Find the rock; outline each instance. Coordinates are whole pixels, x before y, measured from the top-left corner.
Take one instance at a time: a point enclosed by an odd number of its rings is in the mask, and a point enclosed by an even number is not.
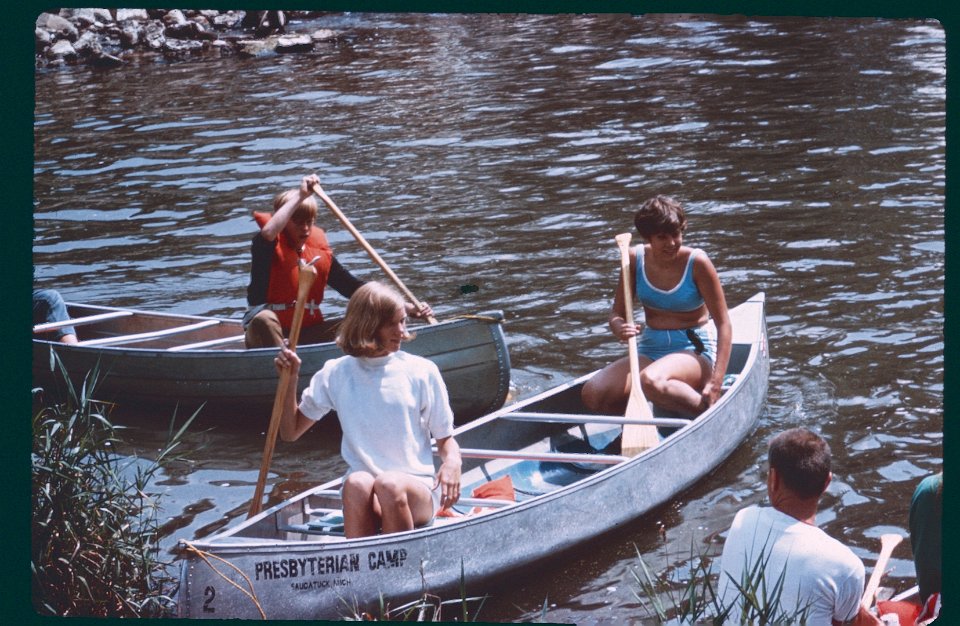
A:
[[[68,20],[75,24],[78,28],[85,29],[96,23],[96,19],[92,10],[88,9],[61,9],[59,12],[59,16]]]
[[[148,22],[144,30],[144,40],[148,47],[153,50],[161,50],[163,47],[166,40],[164,33],[164,27],[161,22],[154,20],[155,21]]]
[[[75,41],[79,36],[79,31],[70,21],[58,15],[47,13],[41,13],[36,22],[36,26],[52,33],[59,38],[63,38]]]
[[[228,29],[238,28],[245,15],[245,11],[227,11],[229,12],[222,13],[212,18],[212,23],[215,28]]]
[[[205,30],[201,24],[192,21],[180,24],[170,25],[167,26],[164,33],[167,38],[171,38],[187,40],[191,39],[208,40],[212,40],[217,38],[216,34]]]
[[[108,9],[104,8],[94,8],[92,10],[97,21],[105,24],[110,23],[116,21],[115,10]]]
[[[259,57],[275,53],[276,40],[272,38],[259,40],[253,39],[237,40],[237,47],[239,55],[245,57]]]
[[[53,35],[48,31],[42,28],[35,28],[35,52],[40,53],[53,43]]]
[[[81,56],[92,57],[99,56],[102,52],[102,46],[95,33],[91,31],[87,31],[81,35],[73,45],[75,52]]]
[[[277,38],[275,49],[277,53],[289,53],[308,52],[313,49],[313,41],[309,35],[298,35],[296,36],[282,36]]]
[[[68,60],[75,59],[77,55],[76,51],[71,43],[66,40],[59,40],[46,50],[47,58]]]
[[[315,41],[330,41],[336,39],[337,35],[333,30],[329,29],[320,29],[313,32],[310,36]]]
[[[211,48],[218,51],[222,54],[229,53],[233,51],[233,46],[229,42],[222,40],[218,39],[211,42],[210,43]]]
[[[166,55],[180,56],[188,54],[202,51],[204,47],[204,43],[200,41],[190,40],[168,39],[164,42],[163,51]]]
[[[143,9],[116,9],[116,21],[119,22],[130,21],[145,22],[150,19],[147,10]]]
[[[183,12],[177,9],[173,9],[165,14],[162,19],[163,23],[167,26],[180,26],[186,24],[188,21]]]
[[[130,20],[122,23],[119,34],[120,46],[128,49],[137,47],[140,43],[144,41],[144,29],[142,25],[135,21]]]

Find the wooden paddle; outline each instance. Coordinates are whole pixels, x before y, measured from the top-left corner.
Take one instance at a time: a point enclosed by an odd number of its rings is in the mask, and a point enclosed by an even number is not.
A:
[[[271,417],[268,428],[262,461],[255,491],[248,515],[248,519],[261,512],[265,483],[270,466],[287,392],[290,384],[296,385],[296,381],[291,381],[290,368],[283,370],[280,375]],[[301,265],[298,274],[298,293],[296,301],[294,314],[288,339],[288,346],[290,350],[296,351],[306,303],[312,286],[317,276],[316,269],[311,265]]]
[[[872,608],[880,581],[885,572],[886,565],[891,556],[894,549],[903,539],[901,535],[893,533],[888,534],[884,534],[880,537],[881,543],[881,550],[870,578],[866,586],[861,602],[862,606],[868,610]]]
[[[336,205],[325,193],[318,183],[311,189],[328,207],[372,258],[418,310],[423,306],[412,293],[406,287],[399,278],[372,247]],[[427,319],[430,324],[438,323],[435,317],[429,315]]]
[[[629,419],[653,419],[652,411],[642,391],[639,374],[639,363],[636,336],[628,338],[628,350],[631,380],[631,390],[625,415]],[[657,428],[651,425],[628,424],[623,427],[621,446],[621,455],[630,457],[635,456],[644,450],[653,447],[659,443],[659,436]],[[621,254],[621,262],[625,319],[633,324],[633,296],[631,285],[629,249],[631,240],[631,233],[622,233],[615,238]]]

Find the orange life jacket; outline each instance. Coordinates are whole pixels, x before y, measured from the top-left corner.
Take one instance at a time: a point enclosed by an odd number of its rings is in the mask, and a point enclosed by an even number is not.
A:
[[[282,232],[276,239],[268,288],[266,308],[275,311],[283,330],[289,330],[292,324],[298,288],[299,261],[302,257],[307,263],[319,255],[320,259],[314,265],[317,272],[317,277],[311,289],[308,300],[305,306],[302,327],[306,328],[320,323],[324,320],[320,309],[332,262],[333,254],[323,230],[314,225],[300,254],[288,245]],[[261,229],[265,226],[273,213],[253,212],[254,217]]]

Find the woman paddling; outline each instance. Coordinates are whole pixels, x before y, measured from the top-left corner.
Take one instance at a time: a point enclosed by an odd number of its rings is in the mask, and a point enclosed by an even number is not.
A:
[[[642,335],[633,320],[625,319],[622,278],[615,293],[609,324],[614,335],[623,342],[639,334],[638,347],[642,390],[647,399],[663,409],[690,416],[698,415],[718,399],[731,348],[732,331],[723,290],[714,266],[703,251],[681,245],[687,223],[682,206],[670,197],[657,196],[643,203],[634,218],[636,228],[644,243],[629,251],[633,293],[643,306],[645,321]],[[622,413],[626,406],[631,387],[628,357],[624,357],[605,367],[585,384],[582,391],[582,400],[590,411],[607,414]]]
[[[407,315],[403,298],[391,288],[378,282],[365,283],[351,296],[336,342],[346,355],[329,361],[312,378],[297,406],[296,385],[289,385],[278,432],[284,441],[294,441],[331,410],[337,411],[343,433],[340,453],[349,467],[342,489],[345,536],[358,537],[413,529],[430,523],[438,509],[451,507],[459,499],[461,466],[459,447],[452,435],[454,427],[447,391],[436,364],[424,358],[400,351],[401,343],[412,338],[406,328]],[[301,361],[295,353],[284,346],[276,359],[277,372],[290,367],[290,379],[296,381]],[[435,472],[430,437],[435,437],[442,465]]]

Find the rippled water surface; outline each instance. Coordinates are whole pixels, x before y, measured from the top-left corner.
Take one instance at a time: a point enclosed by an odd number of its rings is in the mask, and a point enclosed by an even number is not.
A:
[[[35,126],[35,284],[60,289],[69,300],[187,313],[241,316],[244,307],[252,210],[268,208],[272,195],[316,171],[326,190],[417,297],[431,303],[439,317],[488,309],[504,310],[516,392],[524,397],[601,366],[624,352],[605,327],[619,266],[613,235],[630,229],[635,206],[658,192],[682,199],[690,214],[686,243],[706,249],[719,271],[731,306],[762,290],[767,294],[772,366],[768,402],[757,429],[722,467],[673,502],[517,581],[491,592],[480,618],[499,621],[532,619],[548,597],[550,621],[619,623],[643,615],[631,575],[638,548],[653,569],[684,576],[692,548],[715,551],[736,510],[763,499],[765,441],[781,429],[802,424],[823,433],[833,449],[835,477],[817,521],[873,567],[882,532],[906,532],[908,499],[920,477],[942,468],[945,133],[945,36],[934,21],[686,16],[336,14],[294,29],[333,28],[341,38],[311,54],[248,59],[208,59],[172,64],[147,59],[107,73],[78,68],[37,73]],[[257,479],[264,430],[217,422],[190,434],[191,460],[163,476],[166,541],[204,536],[245,514]],[[275,498],[340,472],[337,444],[317,429],[298,442],[277,447],[270,487]],[[320,216],[341,261],[362,278],[379,278],[379,271],[333,218]],[[887,584],[912,585],[913,566],[907,545],[897,549]],[[149,452],[164,438],[166,424],[135,423],[135,445]],[[334,293],[327,310],[341,312],[345,303]]]

